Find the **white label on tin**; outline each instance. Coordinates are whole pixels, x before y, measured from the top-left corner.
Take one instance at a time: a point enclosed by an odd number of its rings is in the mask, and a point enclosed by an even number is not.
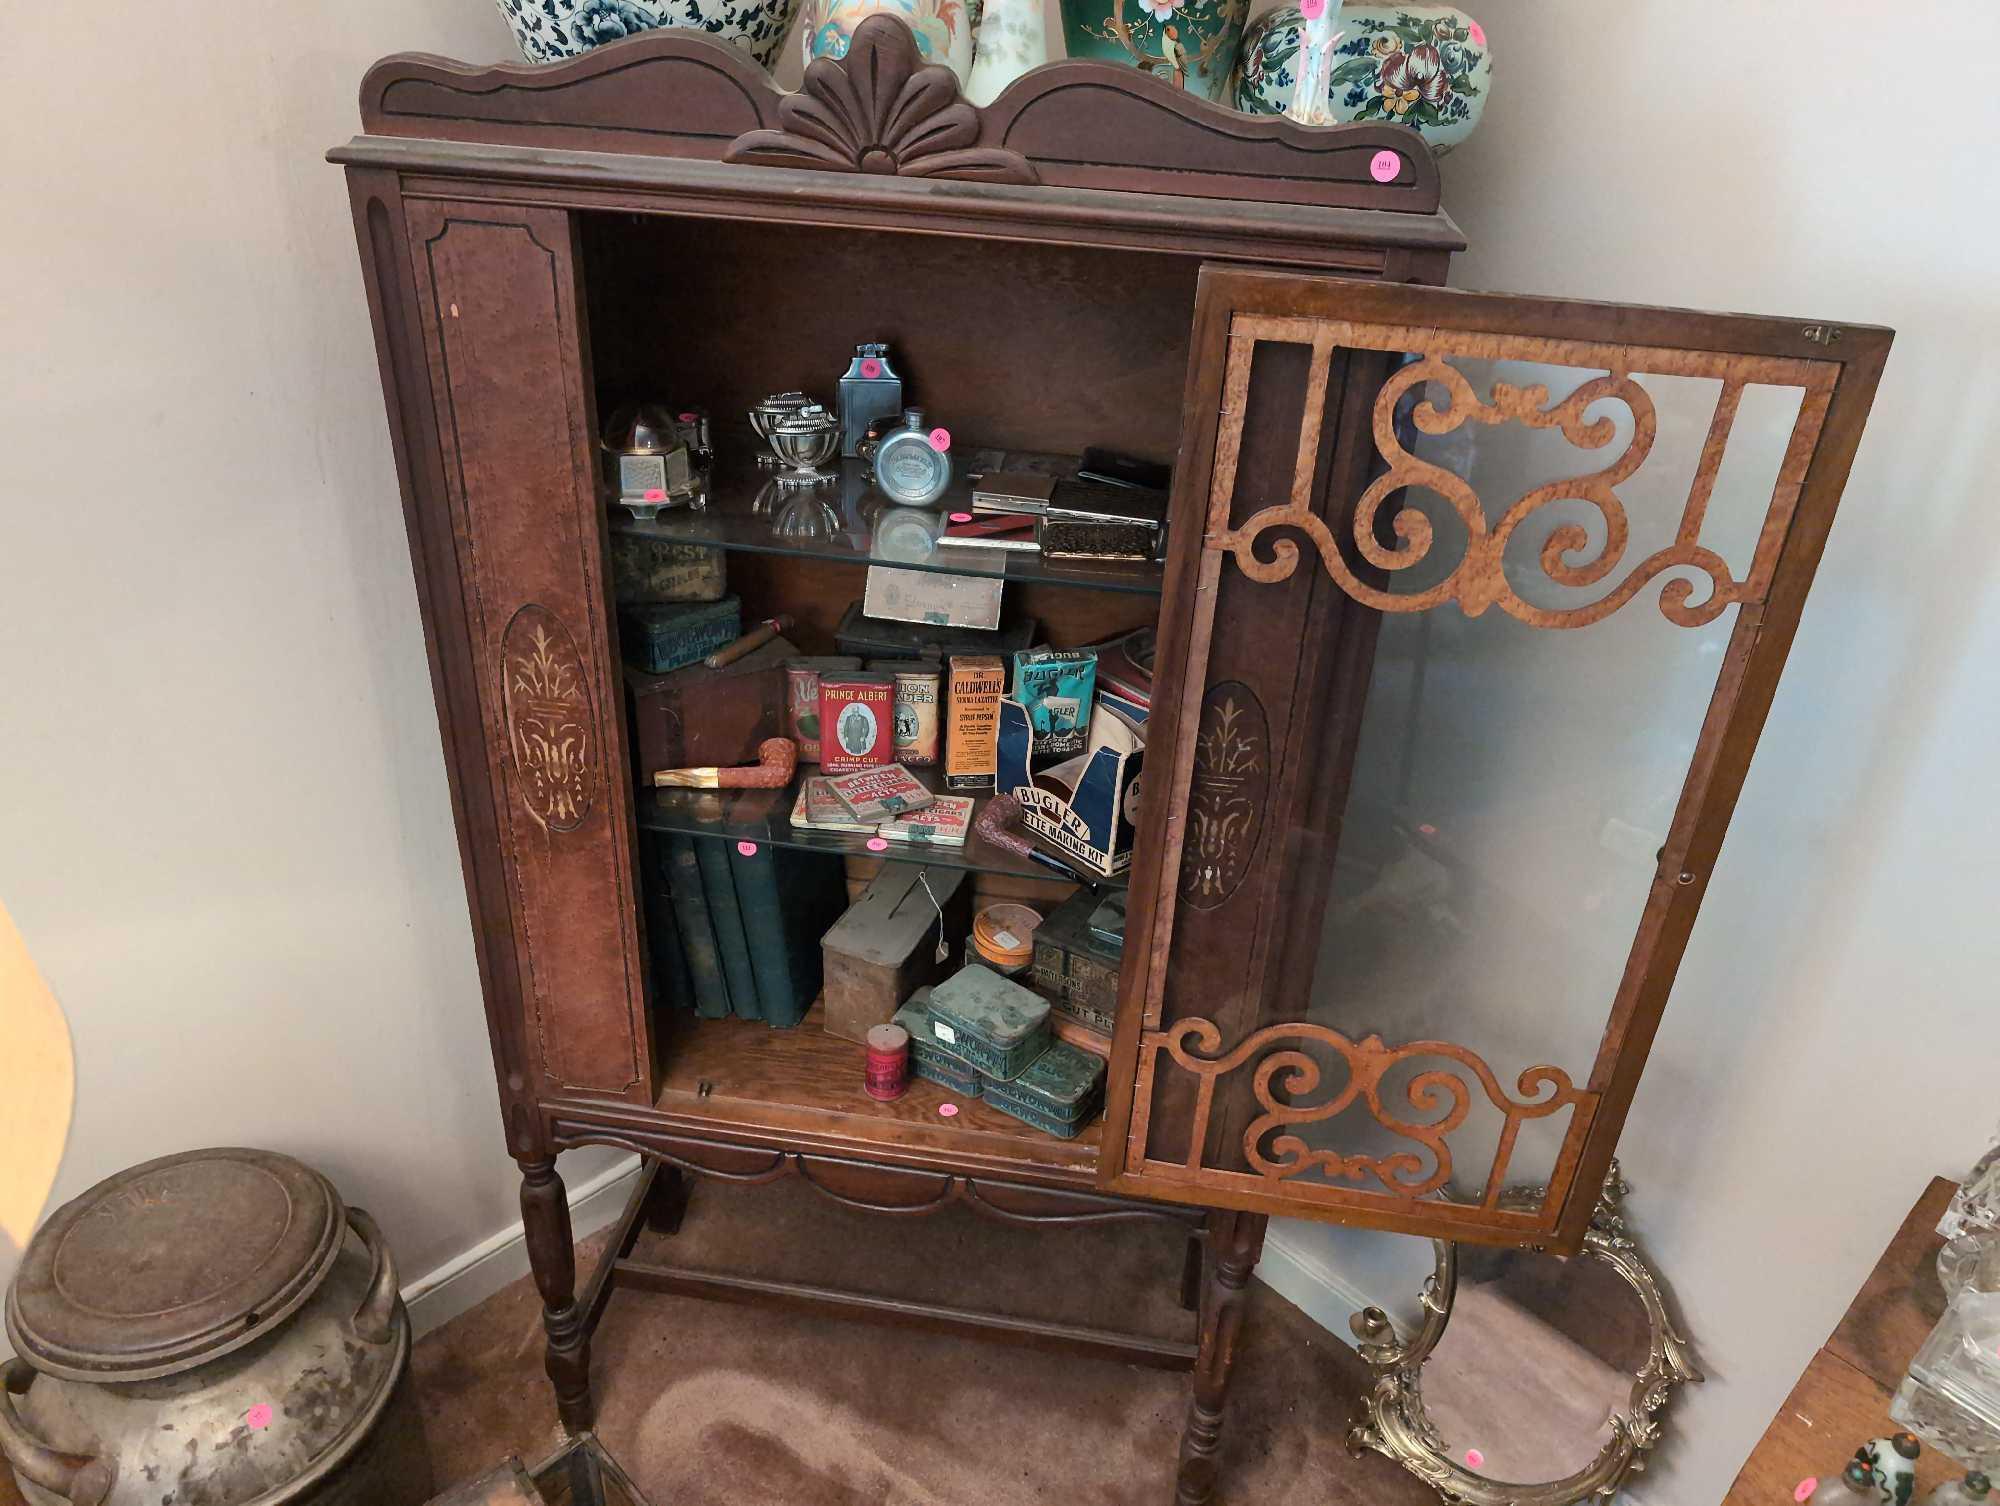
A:
[[[1017,948],[1020,944],[1019,939],[1010,931],[1002,930],[995,933],[995,941],[1002,949],[1011,950]]]
[[[932,1032],[936,1039],[946,1044],[955,1044],[956,1040],[955,1032],[952,1027],[934,1019],[931,1026]]]

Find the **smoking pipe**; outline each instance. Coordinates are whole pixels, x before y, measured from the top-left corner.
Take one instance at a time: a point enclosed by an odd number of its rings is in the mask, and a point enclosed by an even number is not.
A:
[[[790,784],[796,770],[798,751],[796,744],[788,738],[774,737],[760,743],[756,764],[727,767],[712,766],[662,770],[653,775],[655,787],[710,789],[780,789]]]
[[[1027,839],[1012,829],[1019,820],[1020,806],[1013,795],[999,794],[988,800],[974,823],[974,829],[981,838],[995,846],[1023,857],[1031,856],[1035,850]]]
[[[1099,880],[1035,846],[1029,838],[1014,830],[1021,817],[1021,808],[1016,796],[1001,794],[989,799],[974,823],[975,832],[988,843],[1036,862],[1073,881],[1096,887]]]

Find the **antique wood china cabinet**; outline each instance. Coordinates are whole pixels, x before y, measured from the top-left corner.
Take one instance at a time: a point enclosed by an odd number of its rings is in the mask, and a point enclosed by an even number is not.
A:
[[[1890,343],[1878,328],[1445,291],[1458,232],[1441,208],[1436,164],[1413,133],[1241,117],[1132,70],[1065,61],[1033,71],[980,110],[885,17],[788,95],[740,53],[696,35],[660,30],[545,69],[391,57],[362,86],[363,134],[330,154],[347,172],[424,619],[503,1107],[564,1423],[589,1424],[588,1342],[615,1284],[793,1304],[1193,1369],[1176,1499],[1211,1497],[1232,1346],[1269,1214],[1572,1252],[1582,1239],[1778,680]],[[744,413],[767,392],[830,389],[860,340],[886,340],[927,411],[969,445],[1069,456],[1093,445],[1173,465],[1169,528],[1158,564],[1090,565],[1008,553],[949,569],[1005,579],[1005,601],[1059,648],[1156,625],[1153,690],[1129,871],[1101,885],[1130,895],[1102,1119],[1063,1141],[923,1081],[889,1104],[861,1093],[861,1049],[818,1028],[697,1017],[649,964],[641,835],[689,828],[870,859],[861,839],[793,829],[764,802],[654,791],[628,734],[607,552],[621,530],[719,546],[748,621],[786,612],[801,653],[827,653],[871,557],[865,522],[799,538],[757,510]],[[849,1205],[908,1215],[955,1202],[1024,1225],[1150,1219],[1188,1246],[1187,1343],[635,1260],[640,1223],[671,1230],[690,1181],[757,1182],[788,1174]],[[604,493],[599,418],[625,399],[704,403],[718,423],[709,506],[634,523]],[[557,1152],[590,1143],[639,1151],[646,1178],[599,1269],[579,1288]],[[1020,885],[1048,870],[977,838],[924,858]]]

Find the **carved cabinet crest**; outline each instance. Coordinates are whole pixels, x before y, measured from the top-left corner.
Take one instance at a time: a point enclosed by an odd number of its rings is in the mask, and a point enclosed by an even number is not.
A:
[[[541,605],[529,604],[516,613],[502,640],[504,699],[508,734],[519,779],[519,796],[531,816],[545,831],[568,832],[581,825],[590,812],[596,793],[595,719],[586,692],[583,664],[572,637],[556,617]]]

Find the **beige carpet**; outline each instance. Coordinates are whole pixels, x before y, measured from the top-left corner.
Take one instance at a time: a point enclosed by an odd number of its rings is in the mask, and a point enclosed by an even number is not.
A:
[[[1009,1506],[1058,1501],[1083,1506],[1164,1506],[1170,1499],[1188,1376],[857,1323],[627,1291],[614,1297],[592,1357],[603,1441],[658,1506],[720,1506],[784,1501],[789,1506]],[[784,1276],[1173,1335],[1192,1322],[1176,1305],[1181,1237],[1150,1225],[1027,1234],[957,1208],[916,1220],[846,1211],[793,1181],[761,1188],[699,1185],[681,1236],[642,1244],[640,1255],[687,1265]],[[1254,1283],[1249,1328],[1239,1354],[1220,1500],[1239,1503],[1427,1503],[1436,1497],[1384,1459],[1348,1457],[1343,1438],[1364,1372],[1356,1356],[1267,1289]],[[441,1486],[487,1468],[512,1449],[533,1462],[557,1440],[552,1398],[542,1374],[538,1299],[524,1280],[423,1340],[416,1356]]]
[[[592,1357],[602,1439],[656,1506],[972,1506],[1167,1506],[1188,1390],[1187,1375],[845,1321],[629,1291],[614,1295]],[[798,1279],[1180,1338],[1192,1330],[1177,1301],[1182,1235],[1154,1224],[1028,1233],[956,1208],[925,1218],[894,1218],[848,1211],[794,1180],[763,1187],[700,1184],[680,1236],[642,1241],[641,1257],[707,1269]],[[1456,1445],[1477,1441],[1494,1476],[1580,1462],[1595,1448],[1604,1411],[1622,1386],[1610,1370],[1644,1354],[1644,1328],[1616,1277],[1599,1267],[1596,1285],[1574,1279],[1596,1264],[1468,1252],[1460,1318],[1434,1360],[1439,1421]],[[1343,1441],[1365,1373],[1355,1354],[1255,1282],[1224,1443],[1221,1502],[1417,1506],[1437,1497],[1383,1458],[1347,1456]],[[488,1470],[512,1452],[536,1464],[560,1439],[543,1369],[539,1299],[524,1279],[419,1342],[414,1362],[440,1489]],[[0,1466],[0,1506],[21,1506],[6,1469]],[[588,1241],[579,1262],[587,1269],[602,1239]]]

